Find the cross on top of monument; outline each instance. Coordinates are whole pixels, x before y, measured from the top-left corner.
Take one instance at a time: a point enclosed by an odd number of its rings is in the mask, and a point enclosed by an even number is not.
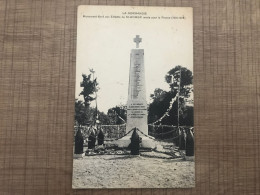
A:
[[[139,48],[139,43],[142,42],[142,38],[139,37],[139,35],[136,35],[135,39],[134,37],[134,41],[136,44],[136,48]]]

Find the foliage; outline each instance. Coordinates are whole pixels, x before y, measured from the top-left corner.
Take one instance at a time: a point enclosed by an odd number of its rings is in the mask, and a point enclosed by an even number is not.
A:
[[[81,83],[81,87],[83,87],[83,89],[79,95],[83,95],[84,101],[86,107],[89,107],[91,101],[95,100],[97,98],[93,97],[94,93],[98,91],[98,86],[97,79],[91,80],[91,74],[88,75],[82,74],[83,80]]]
[[[159,119],[167,110],[169,108],[171,99],[176,95],[174,93],[170,91],[168,92],[158,88],[156,90],[155,88],[154,94],[151,94],[151,98],[153,99],[152,103],[149,105],[148,112],[148,123],[151,123]],[[166,124],[168,124],[167,122]]]
[[[94,122],[94,118],[96,111],[96,109],[91,107],[85,107],[83,101],[76,99],[75,102],[75,123],[77,126],[81,126],[89,124],[93,124]],[[109,118],[105,113],[98,111],[98,118],[101,124],[109,124]]]
[[[180,84],[181,90],[184,90],[184,87],[187,86],[191,85],[193,81],[193,77],[192,72],[188,69],[179,65],[169,71],[165,77],[166,82],[170,85],[172,91],[177,90],[176,86],[178,86],[178,83],[180,76],[179,72],[181,71],[181,82]],[[173,81],[172,79],[173,77]]]
[[[176,66],[168,72],[165,77],[165,81],[169,84],[171,91],[165,91],[161,89],[157,88],[154,92],[150,97],[152,98],[152,102],[149,106],[148,123],[152,123],[156,121],[161,117],[162,117],[167,110],[170,106],[170,102],[178,93],[180,83],[179,110],[179,125],[186,125],[193,126],[193,98],[189,96],[193,90],[192,79],[193,81],[193,76],[191,71],[184,67]],[[168,117],[163,118],[163,120],[159,123],[166,125],[178,125],[178,101],[175,101],[172,106],[172,109],[168,113]],[[181,77],[181,82],[179,81]]]
[[[122,106],[123,105],[119,106],[116,106],[112,108],[109,109],[107,113],[108,117],[109,115],[110,120],[110,124],[118,125],[119,124],[124,124],[126,120],[127,116],[126,106]]]
[[[99,120],[101,124],[105,125],[109,125],[110,124],[110,120],[108,115],[107,115],[103,112],[98,111],[98,120]]]
[[[85,125],[92,119],[91,115],[91,111],[90,111],[86,108],[84,104],[81,100],[75,99],[75,121],[76,125],[81,126],[81,125]]]

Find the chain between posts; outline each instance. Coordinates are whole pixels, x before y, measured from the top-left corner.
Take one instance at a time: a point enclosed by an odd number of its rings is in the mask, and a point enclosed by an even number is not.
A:
[[[162,135],[175,132],[179,130],[177,129],[167,132],[163,133],[156,133],[150,132],[151,134],[156,135]]]
[[[130,130],[129,132],[118,138],[112,139],[104,139],[104,141],[114,141],[122,138],[127,135],[135,129]],[[94,137],[94,138],[98,139],[96,140],[101,140],[101,139]],[[90,135],[89,137],[93,137],[93,136]]]
[[[135,129],[145,136],[146,137],[147,137],[151,139],[155,139],[154,137],[147,135],[137,128],[133,128],[133,129],[129,131],[129,132],[118,138],[112,139],[104,139],[104,141],[114,141],[120,139],[124,137],[130,133]],[[159,134],[155,133],[151,133],[154,135],[164,135],[166,134],[175,132],[179,130],[179,129],[177,129],[164,133],[157,133]],[[158,141],[174,140],[175,139],[179,137],[180,135],[177,136],[172,138],[166,139],[158,139]],[[100,139],[95,137],[97,140],[102,140]],[[90,135],[89,137],[94,137],[92,136]],[[180,129],[183,129],[183,128],[180,127]]]

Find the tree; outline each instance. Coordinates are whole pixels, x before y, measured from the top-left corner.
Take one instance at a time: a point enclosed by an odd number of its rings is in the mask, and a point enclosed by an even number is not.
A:
[[[79,126],[83,126],[92,123],[93,120],[95,115],[94,115],[96,111],[95,108],[90,107],[88,108],[85,107],[83,102],[81,100],[75,99],[75,125]],[[99,120],[101,123],[102,124],[109,124],[109,118],[105,113],[98,111]]]
[[[152,123],[156,121],[161,117],[163,116],[163,115],[167,110],[169,108],[171,99],[174,97],[174,93],[170,91],[168,92],[163,90],[159,88],[157,88],[154,90],[154,94],[151,94],[150,97],[151,97],[153,101],[152,102],[149,106],[148,111],[148,123]],[[163,122],[165,122],[164,120]]]
[[[122,106],[116,106],[112,108],[109,109],[107,113],[108,117],[109,115],[110,120],[110,124],[124,124],[126,120],[127,116],[126,110],[126,106],[120,105]]]
[[[87,121],[86,112],[85,112],[86,110],[84,105],[83,102],[77,99],[75,99],[75,124],[79,126],[84,125],[86,122]]]
[[[84,101],[86,107],[90,107],[89,106],[91,102],[92,101],[96,99],[96,97],[93,97],[94,93],[98,91],[98,85],[96,77],[95,79],[91,81],[91,74],[88,75],[88,76],[84,74],[82,74],[83,80],[81,83],[81,87],[83,87],[83,89],[79,95],[83,95]]]
[[[180,83],[179,110],[180,117],[179,120],[179,125],[193,125],[193,98],[189,96],[193,90],[192,79],[193,79],[192,72],[186,68],[180,66],[176,66],[168,72],[165,77],[165,81],[170,85],[170,91],[165,91],[159,88],[155,89],[153,94],[151,94],[152,102],[149,106],[148,121],[149,123],[153,123],[162,117],[167,112],[167,116],[163,118],[160,122],[160,124],[169,125],[178,125],[178,103],[177,99],[171,106],[170,101],[178,95],[179,87]],[[171,107],[171,108],[168,112],[167,110]],[[181,77],[181,82],[179,81]]]
[[[181,76],[181,82],[180,84],[181,90],[184,90],[185,86],[193,85],[192,84],[193,80],[193,76],[191,71],[188,69],[179,65],[169,71],[165,77],[165,81],[169,84],[172,91],[177,90],[176,88],[178,85],[179,80],[180,76]],[[180,74],[181,72],[181,75]]]
[[[163,99],[167,93],[167,92],[159,88],[157,88],[154,90],[154,94],[151,94],[150,97],[155,101],[159,101]]]
[[[166,82],[170,85],[171,91],[177,94],[180,87],[179,100],[179,111],[180,119],[179,123],[185,125],[193,125],[193,97],[190,96],[193,91],[193,77],[192,72],[188,69],[179,65],[170,70],[165,77]],[[177,110],[178,108],[178,104],[176,108]]]
[[[85,125],[91,121],[93,117],[94,110],[92,109],[87,109],[84,104],[83,101],[76,99],[75,100],[75,122],[77,126],[80,126]]]
[[[109,125],[110,124],[110,120],[108,116],[103,112],[98,111],[98,118],[101,124],[105,125]]]

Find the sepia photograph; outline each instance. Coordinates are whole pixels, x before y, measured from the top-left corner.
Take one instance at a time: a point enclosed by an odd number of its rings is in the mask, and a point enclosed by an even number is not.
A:
[[[195,187],[195,158],[194,149],[195,143],[193,88],[193,18],[192,7],[147,7],[125,6],[93,6],[83,5],[78,7],[77,30],[77,48],[75,94],[75,113],[73,155],[73,172],[72,185],[73,189],[96,188],[190,188]]]

